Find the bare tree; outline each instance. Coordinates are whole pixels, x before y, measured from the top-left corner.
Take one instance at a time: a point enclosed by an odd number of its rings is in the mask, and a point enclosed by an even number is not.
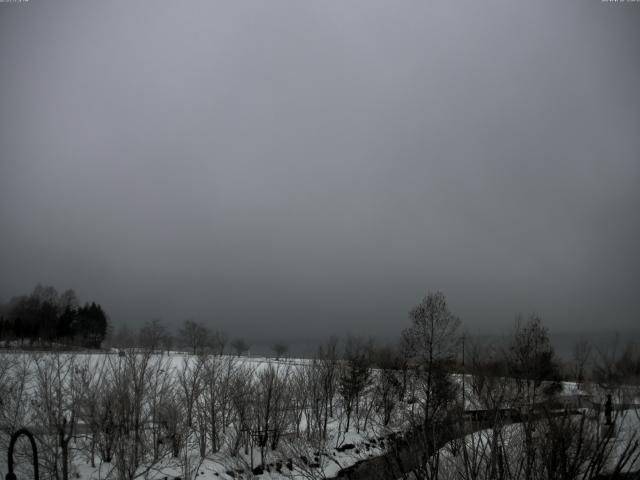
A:
[[[544,381],[555,381],[558,377],[558,368],[547,331],[539,317],[532,315],[525,323],[518,318],[508,351],[510,376],[514,378],[518,391],[518,403],[525,415],[522,423],[524,434],[524,479],[529,480],[534,478],[538,452],[535,435],[537,423],[536,413],[539,402],[546,400],[558,390],[558,384],[554,382],[549,383]]]
[[[521,319],[517,320],[515,329],[509,347],[509,357],[510,375],[514,377],[520,390],[521,399],[524,404],[530,408],[549,395],[554,393],[554,389],[559,386],[554,383],[544,383],[542,382],[557,380],[559,376],[559,369],[555,358],[555,354],[549,339],[547,330],[538,316],[532,315],[524,324]]]
[[[87,358],[78,365],[77,372],[80,392],[79,403],[79,420],[87,427],[88,431],[85,437],[88,437],[85,447],[88,452],[88,456],[92,467],[95,467],[95,462],[96,450],[99,444],[100,436],[102,430],[104,417],[101,408],[103,399],[105,395],[106,370],[106,359],[102,357],[101,361],[92,362],[90,358]]]
[[[403,336],[406,348],[413,364],[418,370],[420,376],[424,381],[424,402],[423,409],[425,426],[437,414],[438,400],[434,389],[437,385],[436,379],[442,377],[442,370],[453,362],[457,353],[460,338],[458,332],[460,320],[450,312],[444,295],[440,292],[430,293],[415,307],[410,312],[411,326],[403,332]]]
[[[203,417],[207,426],[207,430],[212,452],[216,452],[220,449],[222,438],[228,428],[231,415],[231,402],[232,392],[238,359],[232,356],[222,356],[212,355],[204,358],[204,370],[202,376],[203,384],[201,398],[201,406],[203,410]]]
[[[204,358],[200,356],[195,358],[185,358],[183,365],[178,374],[178,379],[181,403],[184,410],[186,431],[184,433],[185,442],[189,442],[194,435],[198,440],[198,446],[201,456],[204,457],[206,450],[206,436],[205,425],[197,420],[196,414],[198,413],[198,401],[203,389],[202,380],[205,365]]]
[[[447,367],[453,363],[456,356],[460,339],[458,331],[461,321],[450,312],[444,294],[438,292],[427,294],[420,303],[408,313],[412,324],[403,333],[404,344],[411,362],[415,368],[417,393],[413,399],[421,405],[421,441],[417,451],[426,451],[436,442],[442,425],[448,415],[456,396],[455,387],[447,373]],[[438,478],[439,450],[434,455],[421,464],[420,474],[428,478]],[[419,418],[412,418],[412,424],[419,426]]]
[[[315,357],[310,363],[302,365],[294,379],[294,394],[297,411],[296,418],[296,430],[300,435],[301,429],[302,416],[306,421],[306,439],[309,440],[313,437],[325,438],[324,426],[328,410],[328,402],[326,401],[325,380],[325,371],[323,363]]]
[[[111,341],[112,345],[119,348],[123,349],[133,347],[135,343],[135,335],[127,325],[125,324],[119,326],[113,335]]]
[[[158,437],[155,433],[156,424],[160,421],[160,405],[153,405],[157,398],[151,398],[160,390],[159,386],[163,384],[161,377],[167,373],[159,364],[164,360],[160,357],[153,356],[150,351],[142,352],[132,350],[114,359],[109,358],[109,382],[106,394],[110,401],[105,412],[107,419],[104,423],[104,437],[107,442],[112,442],[113,454],[115,461],[115,469],[119,480],[130,480],[145,475],[151,471],[169,455],[170,449],[164,448],[159,452],[155,450],[153,442]]]
[[[296,437],[301,437],[301,428],[303,419],[308,411],[308,405],[310,396],[308,392],[314,388],[308,382],[310,377],[308,373],[310,366],[309,364],[304,364],[293,370],[291,375],[291,379],[289,383],[291,396],[290,405]]]
[[[320,419],[322,423],[322,438],[326,440],[327,434],[327,428],[329,419],[334,416],[334,398],[336,394],[339,372],[338,347],[338,341],[337,337],[330,337],[325,344],[320,346],[318,352],[318,360],[320,363],[320,377],[322,388],[321,393],[322,397],[323,409]]]
[[[485,423],[487,430],[479,434],[470,436],[467,440],[461,442],[462,478],[504,478],[503,430],[506,424],[519,419],[515,411],[510,409],[516,400],[516,387],[514,381],[508,377],[509,367],[505,350],[498,345],[488,345],[469,341],[465,365],[470,374],[467,386],[469,394],[467,396],[470,406],[471,420]],[[465,421],[464,417],[459,420]]]
[[[165,437],[166,426],[162,424],[165,404],[164,399],[174,397],[175,383],[175,372],[167,356],[162,356],[156,355],[151,358],[149,363],[145,396],[145,409],[147,425],[145,431],[147,435],[152,458],[152,463],[156,463],[160,461],[161,457],[168,453],[163,441]]]
[[[249,351],[249,346],[244,339],[240,338],[236,338],[231,344],[231,346],[235,353],[239,356],[244,354]]]
[[[166,328],[163,324],[160,319],[155,318],[150,321],[147,321],[138,333],[138,345],[154,352],[160,349],[163,345],[165,341],[165,337],[168,335]]]
[[[288,347],[285,343],[281,342],[276,342],[271,347],[275,354],[276,361],[277,360],[278,360],[288,352]]]
[[[27,423],[30,415],[30,386],[33,378],[32,355],[16,355],[9,353],[0,352],[0,423],[5,431],[13,432]],[[0,434],[0,446],[4,452],[8,449],[8,436]]]
[[[342,404],[346,419],[344,431],[348,432],[351,424],[352,413],[355,413],[356,419],[356,431],[359,431],[360,425],[361,400],[371,383],[371,369],[372,365],[371,356],[371,345],[366,344],[360,339],[353,337],[349,337],[345,346],[345,362],[342,367],[339,379],[339,392],[342,399]]]
[[[222,355],[225,351],[228,341],[227,337],[222,331],[216,331],[208,336],[208,341],[206,345],[206,352],[216,355]]]
[[[244,446],[245,454],[249,452],[250,443],[252,440],[251,432],[257,427],[254,421],[253,408],[255,393],[255,369],[245,364],[239,364],[232,381],[230,399],[232,407],[233,422],[235,426],[233,437],[231,441],[230,450],[232,457],[238,455],[241,444]],[[253,469],[253,457],[251,457],[251,466]]]
[[[579,384],[585,381],[588,374],[587,367],[592,355],[592,348],[589,342],[585,340],[580,340],[574,345],[572,354],[571,375]]]
[[[76,371],[76,359],[74,355],[56,353],[52,354],[34,356],[36,393],[34,397],[35,403],[35,413],[38,423],[44,427],[46,433],[42,437],[43,454],[42,458],[45,462],[46,467],[55,477],[64,480],[69,480],[70,457],[69,444],[74,435],[78,417],[80,391]]]
[[[179,332],[179,337],[182,344],[189,348],[194,355],[207,346],[210,340],[210,332],[205,326],[200,323],[193,320],[185,320],[182,327]]]
[[[385,347],[376,350],[374,360],[378,368],[373,377],[374,385],[374,392],[373,398],[377,405],[378,410],[382,412],[382,422],[384,426],[387,426],[391,420],[393,413],[402,397],[403,381],[406,374],[406,359],[400,353],[389,347]]]
[[[288,428],[291,423],[290,400],[290,391],[287,381],[290,370],[290,366],[284,366],[271,364],[258,372],[255,387],[255,397],[254,410],[257,428],[256,432],[261,455],[261,463],[265,464],[265,456],[268,446],[272,451],[276,449],[282,435]]]

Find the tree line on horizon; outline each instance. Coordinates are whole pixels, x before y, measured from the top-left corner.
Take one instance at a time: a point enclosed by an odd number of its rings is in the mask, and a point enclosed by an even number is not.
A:
[[[60,293],[52,286],[45,286],[38,284],[30,294],[15,296],[6,303],[0,303],[0,340],[22,346],[60,346],[71,346],[95,349],[99,349],[107,335],[110,320],[101,305],[93,302],[80,305],[74,290],[70,289]]]

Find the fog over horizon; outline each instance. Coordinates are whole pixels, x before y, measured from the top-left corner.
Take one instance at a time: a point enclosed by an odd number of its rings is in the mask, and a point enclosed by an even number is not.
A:
[[[360,0],[342,2],[128,1],[33,1],[0,5],[0,301],[31,291],[38,282],[76,291],[80,300],[101,302],[114,324],[136,326],[155,317],[174,325],[190,317],[233,336],[296,339],[348,333],[392,337],[408,324],[407,311],[429,291],[442,290],[467,330],[495,334],[512,325],[517,314],[538,313],[552,332],[638,331],[640,306],[640,4],[587,1],[476,1],[440,2]]]

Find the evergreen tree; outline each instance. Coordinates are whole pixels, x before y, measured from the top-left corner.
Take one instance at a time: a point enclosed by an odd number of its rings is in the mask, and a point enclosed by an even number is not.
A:
[[[60,296],[54,287],[38,285],[30,294],[14,297],[6,304],[0,306],[1,319],[0,324],[0,340],[20,340],[22,345],[27,338],[31,343],[51,344],[61,342],[72,344],[80,344],[89,348],[99,348],[107,333],[108,319],[106,314],[100,305],[93,302],[79,308],[74,290],[67,290]]]

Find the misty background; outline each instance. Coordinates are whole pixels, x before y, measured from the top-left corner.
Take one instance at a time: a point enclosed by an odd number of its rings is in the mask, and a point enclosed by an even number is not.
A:
[[[30,291],[39,282],[76,290],[80,299],[100,301],[116,326],[127,323],[135,327],[156,316],[173,325],[189,317],[248,340],[309,339],[350,332],[388,338],[407,325],[407,312],[429,290],[442,290],[468,330],[496,334],[511,326],[517,313],[538,313],[555,332],[638,331],[640,256],[640,4],[596,1],[387,1],[269,2],[32,0],[26,3],[0,3],[0,296],[2,300]]]

